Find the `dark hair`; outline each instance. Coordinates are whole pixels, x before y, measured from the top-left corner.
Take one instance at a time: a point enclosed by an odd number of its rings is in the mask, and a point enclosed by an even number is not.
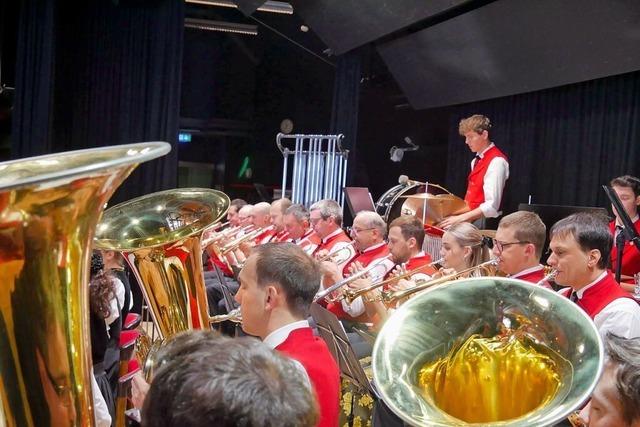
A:
[[[599,250],[601,257],[597,265],[602,269],[606,269],[608,264],[612,243],[612,237],[608,227],[608,220],[603,216],[585,212],[578,212],[567,217],[555,223],[550,230],[550,240],[556,235],[572,235],[579,245],[583,252],[587,252],[591,250]]]
[[[610,181],[610,186],[612,187],[616,186],[626,188],[631,188],[633,192],[635,197],[640,196],[640,179],[629,175],[623,175],[615,178]]]
[[[422,248],[425,236],[424,225],[420,219],[412,215],[402,215],[392,221],[389,225],[389,230],[393,227],[397,227],[399,228],[404,239],[407,240],[413,237],[416,241],[419,251]]]
[[[247,202],[246,201],[242,199],[237,198],[232,200],[231,199],[230,206],[236,207],[236,210],[239,211],[243,206],[247,205]]]
[[[94,250],[91,260],[89,291],[89,297],[90,307],[93,313],[99,317],[105,319],[111,315],[111,301],[116,298],[114,281],[112,276],[104,271],[104,266],[101,254]]]
[[[524,241],[533,244],[536,250],[536,256],[540,259],[546,238],[546,227],[540,218],[536,213],[527,211],[518,211],[503,217],[499,222],[498,227],[508,228],[513,229],[515,239],[519,241]]]
[[[190,331],[174,336],[158,355],[162,361],[153,379],[142,410],[142,425],[157,427],[173,426],[190,427],[206,426],[227,427],[237,426],[244,427],[298,427],[314,425],[318,419],[318,408],[308,378],[294,361],[278,354],[256,339],[246,337],[234,338],[224,337],[213,331]]]
[[[605,347],[610,363],[616,365],[616,386],[622,408],[623,417],[627,424],[631,424],[636,420],[640,419],[640,338],[623,338],[608,332],[606,338]]]
[[[277,283],[285,292],[289,309],[294,315],[306,318],[309,307],[320,285],[321,275],[317,262],[310,257],[298,246],[292,243],[267,243],[254,248],[253,253],[257,254],[256,267],[256,275],[259,286],[265,286],[270,283]]]

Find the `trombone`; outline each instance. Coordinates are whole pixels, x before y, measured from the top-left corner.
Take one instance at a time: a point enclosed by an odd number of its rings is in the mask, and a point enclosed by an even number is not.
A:
[[[328,253],[322,257],[317,259],[318,262],[321,262],[331,260],[333,261],[333,258],[335,256],[342,251],[347,250],[351,250],[351,249],[355,243],[354,239],[349,244],[336,249]],[[339,264],[339,262],[334,261],[335,262]]]
[[[367,287],[359,289],[347,289],[343,294],[343,298],[347,304],[351,304],[356,299],[380,287],[411,276],[419,272],[443,263],[444,259],[442,258],[401,274],[375,283]]]
[[[390,254],[373,263],[364,269],[355,273],[352,275],[344,279],[339,281],[327,288],[319,292],[315,297],[314,302],[320,301],[330,295],[334,291],[363,276],[381,264],[388,259],[389,259],[393,256]],[[328,302],[336,302],[341,298],[337,298],[334,300],[328,300]]]
[[[205,242],[205,246],[209,244],[214,244],[214,249],[221,257],[232,251],[236,249],[243,243],[247,241],[252,240],[259,236],[261,234],[274,228],[274,225],[269,226],[255,229],[242,236],[235,239],[221,247],[219,247],[213,243],[209,241]]]
[[[383,291],[381,295],[381,300],[386,303],[390,303],[399,300],[403,299],[415,293],[422,291],[431,287],[461,278],[465,275],[480,270],[490,272],[492,267],[496,267],[498,264],[498,259],[493,259],[477,265],[436,279],[416,281],[416,285],[410,288],[398,291]]]
[[[215,324],[220,323],[226,321],[230,321],[236,323],[242,323],[242,316],[240,307],[237,307],[226,314],[210,316],[209,321],[210,324]]]

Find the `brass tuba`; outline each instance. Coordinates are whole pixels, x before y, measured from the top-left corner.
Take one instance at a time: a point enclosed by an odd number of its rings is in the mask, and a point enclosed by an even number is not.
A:
[[[375,343],[373,353],[373,373],[377,388],[385,402],[394,413],[411,425],[448,426],[457,425],[510,426],[548,426],[565,418],[589,397],[602,371],[603,351],[601,339],[593,322],[580,308],[568,299],[548,289],[515,279],[484,277],[458,280],[437,286],[408,300],[385,323]],[[505,339],[504,343],[521,345],[516,352],[487,353],[482,345],[468,347],[469,342]],[[554,387],[544,388],[541,379],[552,379]],[[523,402],[534,403],[526,407]]]
[[[139,163],[164,155],[171,149],[168,143],[152,142],[67,152],[0,163],[0,425],[15,426],[49,425],[64,426],[93,425],[90,373],[91,360],[88,318],[88,269],[92,238],[104,206],[115,190]]]
[[[139,282],[160,338],[154,346],[180,332],[192,329],[208,329],[210,325],[209,312],[203,273],[201,238],[203,231],[224,217],[231,203],[227,195],[216,190],[195,188],[184,188],[158,192],[140,197],[109,208],[105,211],[102,222],[98,225],[94,245],[101,249],[121,251]],[[148,349],[138,354],[145,364],[147,375],[153,367],[155,349]]]

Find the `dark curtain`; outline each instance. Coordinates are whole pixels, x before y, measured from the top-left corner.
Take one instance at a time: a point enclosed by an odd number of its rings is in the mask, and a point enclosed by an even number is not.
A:
[[[362,57],[360,50],[354,50],[338,57],[334,85],[331,122],[331,134],[344,134],[343,148],[350,150],[348,167],[347,172],[347,185],[349,185],[354,181],[354,177],[357,170],[357,165],[352,162],[358,159],[357,152],[357,142],[358,114],[360,95],[361,67]]]
[[[177,135],[179,127],[179,115],[183,33],[184,3],[169,0],[115,2],[103,0],[84,4],[73,4],[66,2],[44,2],[55,4],[56,11],[41,22],[55,27],[54,35],[46,47],[54,57],[54,77],[48,84],[53,100],[49,113],[51,124],[51,144],[47,146],[31,137],[26,129],[45,127],[44,120],[39,117],[29,121],[22,120],[15,125],[13,147],[17,157],[61,151],[155,140],[171,142],[173,149],[167,156],[141,165],[125,182],[112,199],[112,203],[160,190],[175,187],[177,183]],[[29,93],[42,77],[19,81],[16,93]],[[17,76],[27,75],[30,71],[18,63]]]
[[[464,195],[470,162],[473,156],[457,132],[459,119],[475,114],[486,114],[493,123],[491,138],[509,157],[510,173],[503,204],[505,214],[515,211],[519,203],[526,203],[530,194],[534,203],[585,206],[607,206],[608,202],[600,186],[616,176],[627,174],[637,175],[640,155],[640,72],[636,72],[547,90],[451,107],[447,176],[447,185],[455,194]]]
[[[16,57],[16,85],[12,123],[12,140],[11,155],[14,159],[52,152],[52,137],[51,133],[55,53],[55,35],[54,3],[49,1],[34,1],[23,1],[20,11]]]

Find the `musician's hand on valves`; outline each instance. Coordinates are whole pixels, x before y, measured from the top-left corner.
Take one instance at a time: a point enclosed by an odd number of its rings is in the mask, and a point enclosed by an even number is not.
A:
[[[347,286],[351,289],[360,289],[368,287],[372,285],[372,282],[371,278],[365,276],[354,280],[348,283]]]
[[[324,249],[315,253],[315,259],[318,260],[325,258],[329,253],[329,251],[325,249]]]
[[[349,267],[349,275],[352,275],[364,269],[363,265],[358,261],[354,261]]]
[[[333,282],[336,282],[342,279],[342,272],[337,264],[331,261],[324,261],[320,263],[320,268],[323,276],[331,278]]]
[[[403,262],[403,264],[396,265],[393,269],[389,274],[390,276],[388,277],[396,277],[406,273],[407,272],[406,267],[406,266]]]

